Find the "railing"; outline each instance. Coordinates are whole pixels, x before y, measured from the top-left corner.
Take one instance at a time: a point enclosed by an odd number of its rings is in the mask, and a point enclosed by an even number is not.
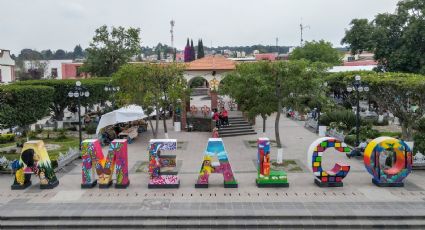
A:
[[[57,159],[58,167],[54,169],[56,170],[54,171],[58,171],[80,156],[80,150],[79,152],[78,148],[69,148],[68,152],[64,154],[60,153]]]

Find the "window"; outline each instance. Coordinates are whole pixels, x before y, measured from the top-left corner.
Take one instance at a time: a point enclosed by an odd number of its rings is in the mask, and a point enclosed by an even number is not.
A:
[[[354,61],[355,61],[355,57],[353,56],[349,56],[347,59],[349,62]]]
[[[54,78],[58,77],[58,72],[57,68],[52,68],[51,70],[51,74],[52,78]]]

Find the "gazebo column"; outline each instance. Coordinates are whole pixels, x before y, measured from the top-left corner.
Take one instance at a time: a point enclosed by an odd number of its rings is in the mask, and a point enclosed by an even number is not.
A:
[[[211,110],[219,108],[218,107],[218,92],[215,90],[211,90],[210,88],[211,104]]]

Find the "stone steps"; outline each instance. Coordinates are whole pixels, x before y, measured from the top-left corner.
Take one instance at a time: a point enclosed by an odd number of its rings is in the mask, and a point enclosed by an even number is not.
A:
[[[230,126],[223,127],[219,129],[219,136],[222,137],[242,136],[243,135],[255,135],[256,133],[255,131],[249,123],[242,117],[229,117],[229,122]]]
[[[101,216],[97,217],[77,216],[41,216],[1,217],[0,229],[25,229],[29,228],[38,229],[58,229],[71,228],[75,229],[100,228],[172,228],[215,228],[219,229],[226,228],[292,228],[315,229],[325,229],[334,228],[338,229],[347,228],[351,229],[378,228],[403,229],[407,228],[414,229],[421,229],[425,228],[425,216],[321,216],[242,216],[157,216]]]

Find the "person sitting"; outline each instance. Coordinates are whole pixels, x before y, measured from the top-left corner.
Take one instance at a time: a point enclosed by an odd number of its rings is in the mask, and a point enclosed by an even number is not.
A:
[[[361,156],[364,154],[362,154],[366,148],[368,144],[366,140],[367,139],[363,139],[361,143],[349,153],[346,154],[348,158],[354,157],[357,156]]]

